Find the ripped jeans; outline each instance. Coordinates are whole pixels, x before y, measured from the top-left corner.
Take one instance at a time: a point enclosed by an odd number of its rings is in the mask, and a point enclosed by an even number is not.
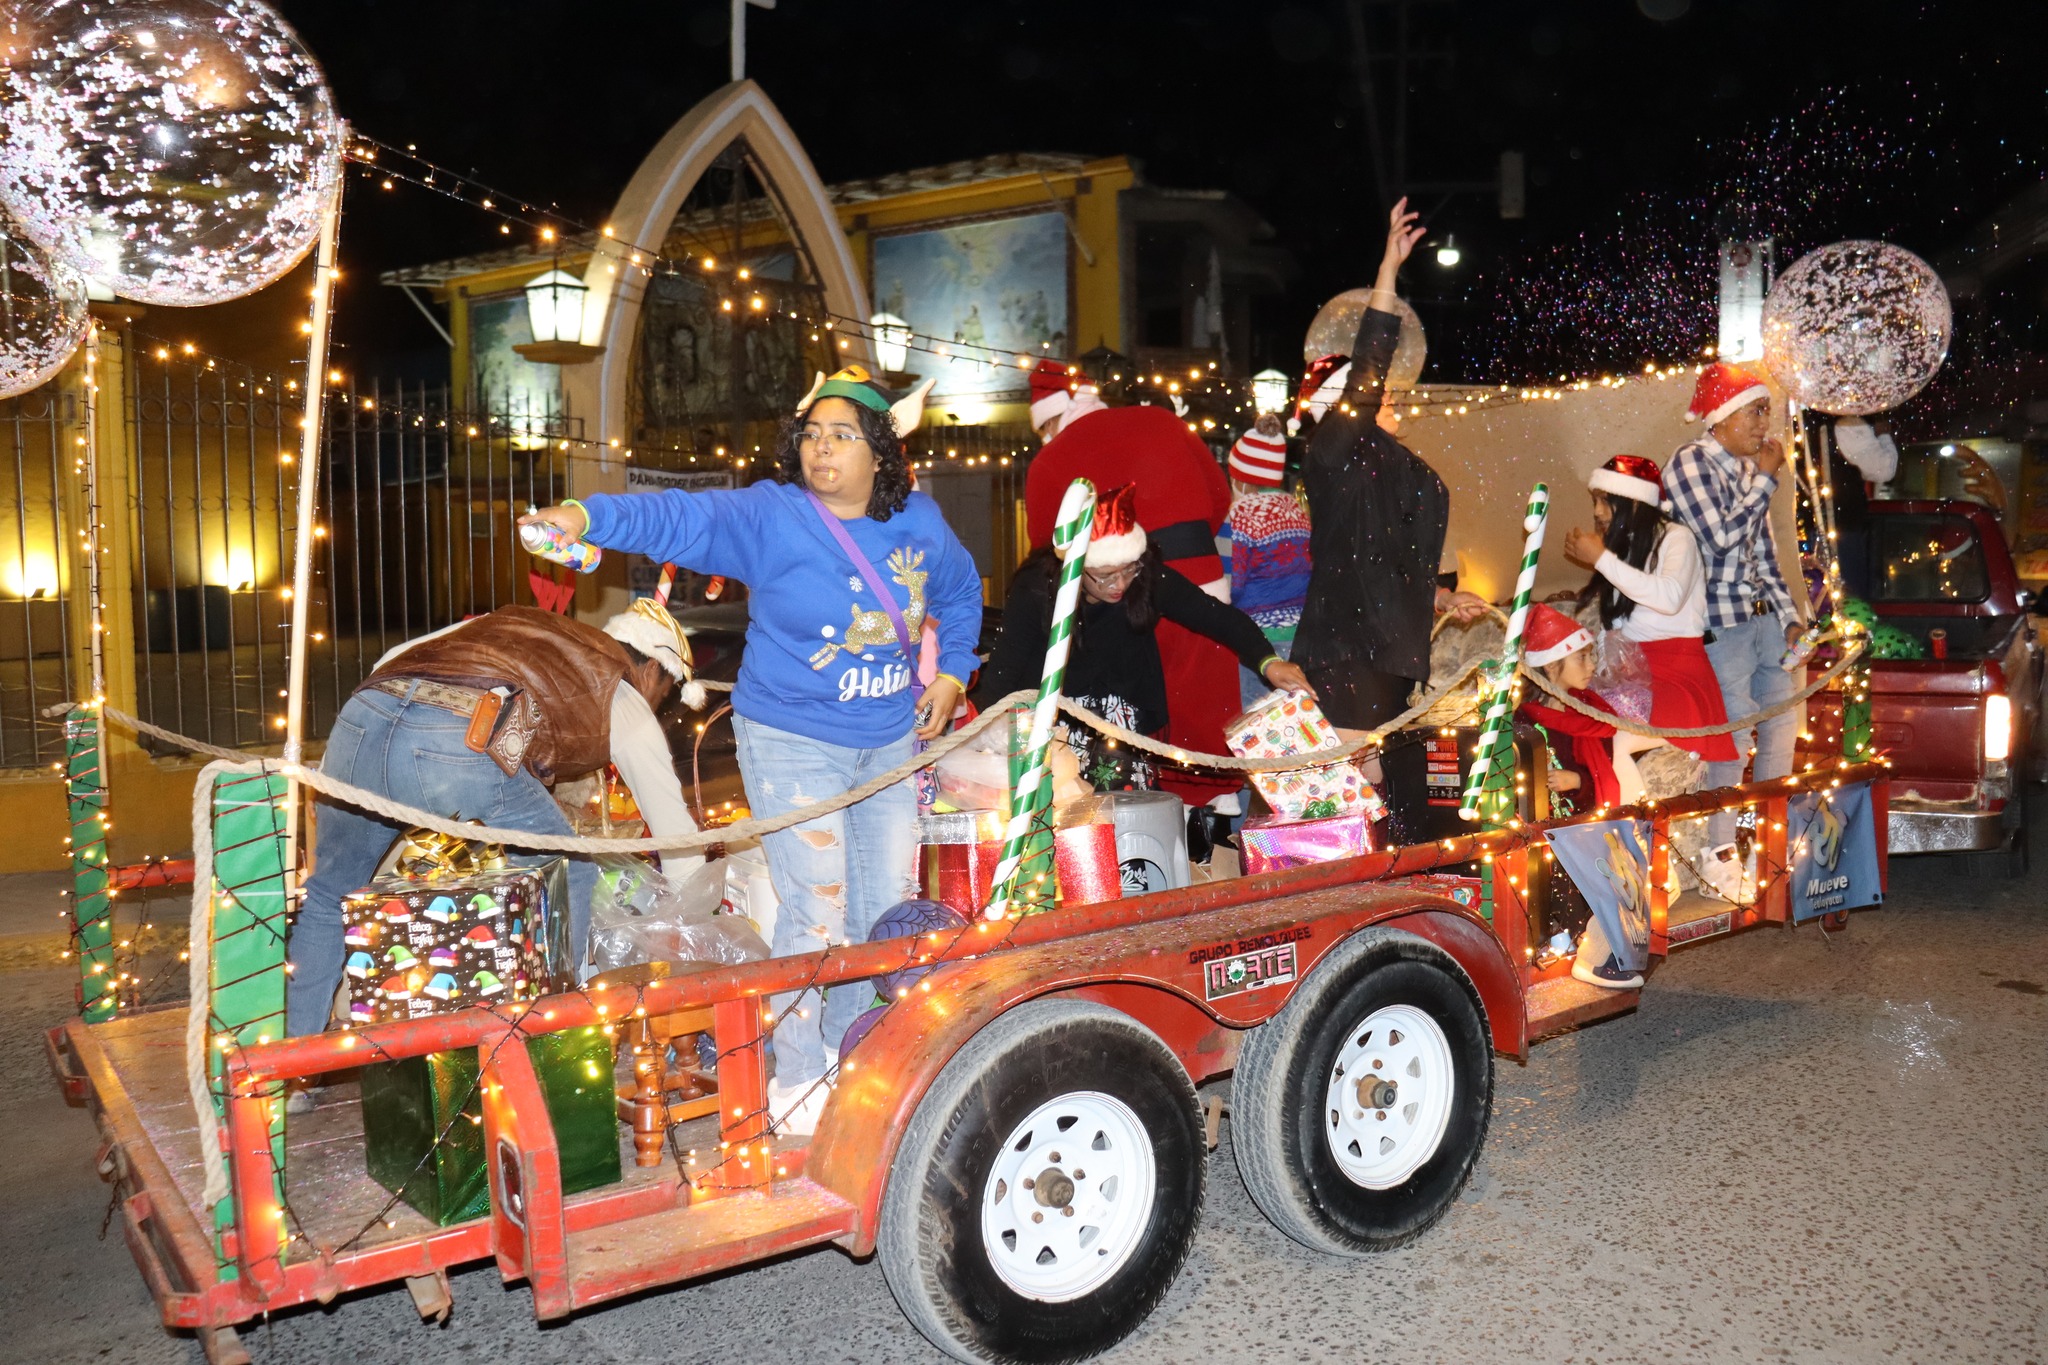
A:
[[[913,777],[851,807],[764,837],[763,848],[779,903],[772,947],[776,956],[811,952],[833,945],[864,942],[871,925],[894,905],[915,895],[916,802]],[[763,725],[734,713],[739,764],[753,816],[766,819],[838,794],[910,759],[914,747],[910,735],[876,749],[841,747]],[[819,990],[774,997],[777,1080],[782,1087],[814,1081],[825,1073],[825,1047],[835,1050],[852,1022],[875,1001],[876,985],[864,980],[832,987],[821,1002]]]

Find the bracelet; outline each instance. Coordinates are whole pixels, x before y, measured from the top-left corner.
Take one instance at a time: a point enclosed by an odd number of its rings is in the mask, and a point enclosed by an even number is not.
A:
[[[1264,681],[1266,669],[1273,663],[1283,661],[1282,657],[1276,653],[1267,655],[1258,665],[1257,672]]]
[[[564,499],[561,505],[565,507],[572,507],[582,514],[585,524],[582,530],[578,534],[578,540],[588,534],[591,523],[591,518],[588,508],[579,500],[573,497]]]
[[[939,672],[934,676],[934,681],[945,681],[953,683],[964,697],[968,690],[965,683],[954,675],[944,672]]]

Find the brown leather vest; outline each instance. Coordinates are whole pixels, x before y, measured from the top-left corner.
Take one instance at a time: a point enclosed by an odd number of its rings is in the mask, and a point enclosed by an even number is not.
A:
[[[578,777],[610,762],[609,719],[614,692],[632,665],[624,646],[601,630],[567,617],[523,605],[504,606],[440,636],[412,645],[376,671],[364,683],[386,678],[419,678],[486,689],[503,684],[524,694],[538,727],[523,762],[542,781]]]

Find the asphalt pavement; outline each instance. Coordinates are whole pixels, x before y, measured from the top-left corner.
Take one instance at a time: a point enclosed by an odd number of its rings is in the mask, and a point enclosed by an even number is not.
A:
[[[2041,1362],[2048,1357],[2048,842],[2036,829],[2034,875],[2014,882],[1964,881],[1950,862],[1898,860],[1887,906],[1855,915],[1845,934],[1770,929],[1682,950],[1653,980],[1639,1012],[1539,1046],[1526,1066],[1500,1063],[1492,1131],[1474,1183],[1445,1221],[1409,1250],[1361,1260],[1328,1259],[1289,1242],[1256,1213],[1234,1168],[1228,1122],[1212,1164],[1199,1244],[1159,1312],[1108,1362],[1399,1362],[1868,1361]],[[261,1365],[488,1361],[495,1365],[941,1361],[896,1310],[878,1268],[827,1248],[536,1326],[524,1287],[505,1288],[489,1265],[455,1275],[455,1312],[444,1327],[422,1325],[402,1288],[286,1313],[244,1331]],[[163,1333],[118,1233],[101,1237],[108,1191],[92,1173],[96,1136],[86,1114],[64,1108],[43,1066],[40,1030],[67,1012],[71,977],[53,958],[57,878],[0,878],[0,1238],[0,1360],[198,1363],[197,1345]]]

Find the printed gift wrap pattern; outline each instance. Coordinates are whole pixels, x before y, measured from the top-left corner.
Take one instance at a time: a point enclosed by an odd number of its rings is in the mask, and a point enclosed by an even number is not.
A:
[[[1385,806],[1358,768],[1348,760],[1316,766],[1250,774],[1252,784],[1276,814],[1286,820],[1316,819],[1360,813],[1375,821],[1385,817]],[[1298,693],[1277,690],[1260,700],[1226,724],[1226,740],[1233,754],[1243,758],[1270,759],[1336,747],[1342,740],[1313,699]]]
[[[383,1023],[546,994],[567,985],[566,916],[550,913],[563,897],[566,880],[559,862],[538,870],[503,870],[459,880],[423,881],[403,876],[387,876],[344,898],[345,966],[351,1021],[356,1025]]]

